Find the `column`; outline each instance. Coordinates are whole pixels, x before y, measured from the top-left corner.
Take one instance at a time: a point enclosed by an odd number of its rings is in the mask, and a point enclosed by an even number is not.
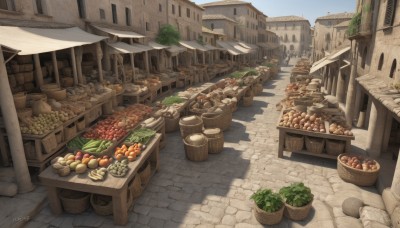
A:
[[[115,74],[116,80],[120,79],[119,78],[118,63],[118,58],[116,54],[114,54],[113,57],[114,72]]]
[[[359,119],[360,115],[360,112],[365,110],[361,110],[362,105],[364,100],[363,97],[364,96],[362,92],[361,87],[360,85],[356,85],[356,93],[355,104],[354,115],[354,119]],[[345,95],[345,90],[344,93]]]
[[[104,64],[103,66],[106,71],[111,71],[111,61],[110,59],[111,57],[108,45],[105,42],[104,45],[104,54],[105,56],[104,60]]]
[[[327,74],[327,86],[326,90],[328,95],[331,95],[332,89],[333,78],[332,71],[331,67],[330,66]]]
[[[134,58],[134,54],[132,53],[130,53],[130,58],[131,64],[133,75],[132,74],[133,78],[133,81],[135,81],[135,75],[136,77],[135,73],[135,69]],[[133,40],[131,37],[130,42],[131,46],[133,44]]]
[[[96,48],[97,64],[99,76],[99,82],[102,82],[103,80],[103,76],[102,61],[103,55],[100,42],[96,43]]]
[[[353,118],[354,120],[355,93],[355,89],[356,83],[355,85],[355,80],[357,76],[357,63],[358,59],[357,50],[357,42],[352,49],[352,56],[351,71],[350,75],[346,101],[346,108],[345,112],[346,116],[346,123],[350,126],[352,126]]]
[[[35,54],[33,55],[34,59],[35,69],[35,74],[36,78],[35,76],[36,85],[37,87],[41,87],[43,84],[43,76],[41,67],[40,62],[39,54]]]
[[[59,87],[60,85],[60,80],[57,61],[56,54],[56,52],[54,51],[51,52],[52,58],[52,60],[54,75],[56,82],[58,85]]]
[[[77,47],[76,48],[76,63],[78,78],[79,83],[82,83],[83,84],[82,66],[82,59],[83,51],[81,46]]]
[[[385,126],[385,121],[387,113],[387,109],[383,106],[378,101],[374,99],[371,106],[371,110],[370,112],[368,132],[367,136],[366,151],[368,155],[369,156],[373,158],[377,158],[381,155],[381,151],[383,139],[384,129],[382,126]]]
[[[13,145],[10,147],[11,157],[12,157],[14,170],[19,193],[24,193],[32,191],[34,189],[34,185],[32,184],[26,160],[23,144],[20,128],[15,106],[13,100],[12,92],[10,88],[4,61],[3,52],[0,45],[0,105],[8,108],[2,108],[2,115],[4,119],[4,123],[8,136],[9,145]]]
[[[75,51],[73,47],[71,48],[70,49],[71,61],[73,73],[74,83],[74,85],[77,85],[79,83],[78,80],[77,69],[76,64],[76,60]]]
[[[332,74],[332,80],[333,80],[331,92],[332,94],[332,96],[336,96],[337,85],[338,77],[338,76],[340,69],[339,72],[335,66],[335,69]]]
[[[145,65],[146,73],[149,74],[150,73],[149,64],[148,51],[145,51],[144,53],[144,57]]]
[[[337,79],[336,93],[336,97],[338,101],[338,102],[342,103],[346,102],[344,101],[345,87],[345,81],[344,76],[341,71],[343,70],[339,70],[339,71]]]
[[[205,59],[205,52],[202,53],[203,61],[204,66],[206,64]]]
[[[387,111],[386,117],[385,119],[384,132],[383,137],[382,148],[381,150],[385,152],[388,148],[390,138],[392,127],[393,118],[392,113],[391,111]]]

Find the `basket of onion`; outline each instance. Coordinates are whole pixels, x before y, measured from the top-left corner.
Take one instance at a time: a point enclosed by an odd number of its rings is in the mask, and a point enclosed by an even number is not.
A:
[[[315,114],[313,115],[308,115],[307,113],[294,110],[291,110],[285,113],[284,113],[280,121],[279,126],[293,128],[301,130],[313,131],[314,132],[325,133],[326,131],[324,121],[322,118]]]
[[[339,175],[344,181],[352,183],[359,186],[370,186],[374,185],[379,175],[380,167],[379,163],[374,160],[361,157],[363,156],[358,156],[347,154],[342,154],[338,156],[337,163],[337,170]]]
[[[334,122],[329,125],[329,133],[332,134],[339,135],[348,136],[352,137],[353,135],[353,134],[350,129],[342,124],[343,125]]]

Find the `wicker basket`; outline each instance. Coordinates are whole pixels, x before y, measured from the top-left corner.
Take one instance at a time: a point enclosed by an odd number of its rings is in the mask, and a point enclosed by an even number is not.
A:
[[[92,207],[96,214],[104,216],[111,215],[113,214],[113,206],[112,197],[103,195],[91,194],[90,198],[90,202]],[[106,203],[105,205],[101,205],[99,201],[101,201],[100,200]]]
[[[204,124],[204,128],[218,128],[224,131],[229,128],[232,122],[232,112],[229,110],[227,110],[220,114],[208,114],[206,113],[201,116],[202,119]]]
[[[46,93],[48,97],[48,98],[52,98],[56,100],[57,101],[65,100],[67,98],[67,94],[66,89],[50,89],[48,90],[44,90],[44,93]]]
[[[169,133],[172,132],[173,132],[179,129],[179,116],[176,118],[170,118],[166,117],[164,118],[165,120],[165,132]]]
[[[326,142],[326,150],[327,154],[335,156],[339,156],[338,155],[343,153],[344,152],[345,142],[343,141],[327,139]]]
[[[299,151],[303,149],[304,143],[304,137],[301,135],[291,134],[287,133],[285,137],[285,149],[288,151]]]
[[[375,160],[377,167],[377,169],[372,171],[365,171],[353,168],[348,166],[341,161],[340,158],[347,154],[342,154],[338,156],[337,161],[337,170],[340,177],[345,181],[360,186],[370,186],[374,185],[379,175],[380,167],[379,162],[378,164]]]
[[[313,199],[310,203],[302,207],[294,207],[286,203],[285,204],[285,208],[284,213],[285,217],[289,218],[291,220],[295,221],[299,221],[303,220],[307,217],[309,213],[311,208],[312,208],[312,205]]]
[[[75,214],[79,214],[85,211],[89,206],[89,201],[90,195],[87,193],[69,190],[64,190],[60,192],[59,197],[61,201],[62,205],[64,209],[67,213]]]
[[[195,133],[201,133],[203,128],[203,121],[200,117],[196,116],[195,116],[197,120],[196,119],[196,123],[192,123],[188,124],[183,122],[182,117],[179,122],[180,130],[182,138],[186,138],[189,135]]]
[[[141,185],[143,186],[147,184],[150,179],[151,173],[151,167],[149,162],[148,161],[144,163],[143,166],[139,169],[138,173],[140,177],[141,181]]]
[[[295,107],[297,105],[299,105],[309,106],[313,105],[313,100],[310,98],[297,98],[293,100],[294,102]]]
[[[204,161],[208,159],[208,140],[205,136],[205,140],[204,140],[201,145],[192,145],[188,143],[188,142],[190,135],[189,135],[183,140],[185,145],[184,145],[186,156],[186,157],[188,160],[197,162]]]
[[[324,139],[320,138],[306,136],[305,138],[305,142],[307,151],[312,152],[310,153],[320,154],[323,152],[325,141]]]
[[[132,196],[133,200],[134,199],[140,196],[143,190],[142,188],[142,184],[140,175],[135,175],[135,176],[131,182],[129,186]]]
[[[269,213],[271,212],[267,212],[259,208],[255,202],[254,204],[254,209],[253,211],[254,215],[258,222],[264,225],[272,225],[280,223],[283,217],[284,208],[286,207],[282,206],[282,208],[275,212]]]
[[[245,97],[247,96],[243,97],[243,105],[244,107],[248,107],[253,105],[253,96],[251,96]]]
[[[18,109],[17,112],[17,116],[20,118],[24,119],[32,117],[32,114],[33,112],[31,108],[26,108],[22,109]]]
[[[212,129],[205,129],[203,132],[203,134],[207,137],[208,141],[208,153],[213,154],[221,153],[223,151],[224,145],[224,138],[223,133],[219,128],[216,128]]]
[[[17,93],[13,95],[14,102],[16,109],[24,109],[26,106],[27,97],[25,93],[23,92],[19,92],[21,93]]]

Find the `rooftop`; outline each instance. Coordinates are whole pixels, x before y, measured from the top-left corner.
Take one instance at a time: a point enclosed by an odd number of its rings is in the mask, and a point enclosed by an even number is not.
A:
[[[204,8],[216,6],[221,6],[238,5],[248,5],[258,12],[258,13],[263,15],[266,16],[266,15],[251,4],[251,2],[249,2],[238,0],[220,0],[218,1],[211,2],[209,3],[201,4],[200,6]]]
[[[347,21],[342,22],[334,26],[335,27],[348,27],[350,23],[351,20],[347,20]]]
[[[345,13],[329,14],[325,16],[322,16],[317,18],[316,21],[321,20],[327,20],[344,19],[351,19],[353,17],[354,13],[350,13],[344,12]]]
[[[285,16],[273,17],[269,17],[265,20],[268,22],[272,22],[285,21],[305,21],[309,22],[308,21],[306,18],[298,16],[291,15],[289,16]]]
[[[224,36],[225,34],[218,32],[215,31],[208,28],[204,26],[202,26],[202,32],[204,33],[208,33],[217,35],[221,35]]]
[[[237,23],[236,21],[223,15],[219,14],[203,14],[202,19],[203,20],[227,20],[232,22]]]

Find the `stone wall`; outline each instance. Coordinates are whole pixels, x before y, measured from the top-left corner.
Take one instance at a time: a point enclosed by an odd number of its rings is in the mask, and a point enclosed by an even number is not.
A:
[[[210,29],[212,28],[212,24],[214,25],[214,29],[216,29],[220,32],[223,32],[225,35],[224,39],[230,40],[234,40],[235,39],[234,35],[234,31],[235,23],[232,22],[227,20],[221,19],[223,20],[217,19],[219,20],[203,20],[203,25],[208,28]]]
[[[186,0],[170,0],[168,6],[169,15],[168,19],[168,23],[176,27],[179,31],[181,35],[181,39],[186,40],[197,40],[202,33],[202,19],[203,11],[201,8],[197,7],[192,3],[190,3]],[[190,11],[190,15],[188,18],[187,12],[188,8]],[[179,16],[179,7],[180,9],[181,13]],[[172,11],[174,7],[174,12]]]

